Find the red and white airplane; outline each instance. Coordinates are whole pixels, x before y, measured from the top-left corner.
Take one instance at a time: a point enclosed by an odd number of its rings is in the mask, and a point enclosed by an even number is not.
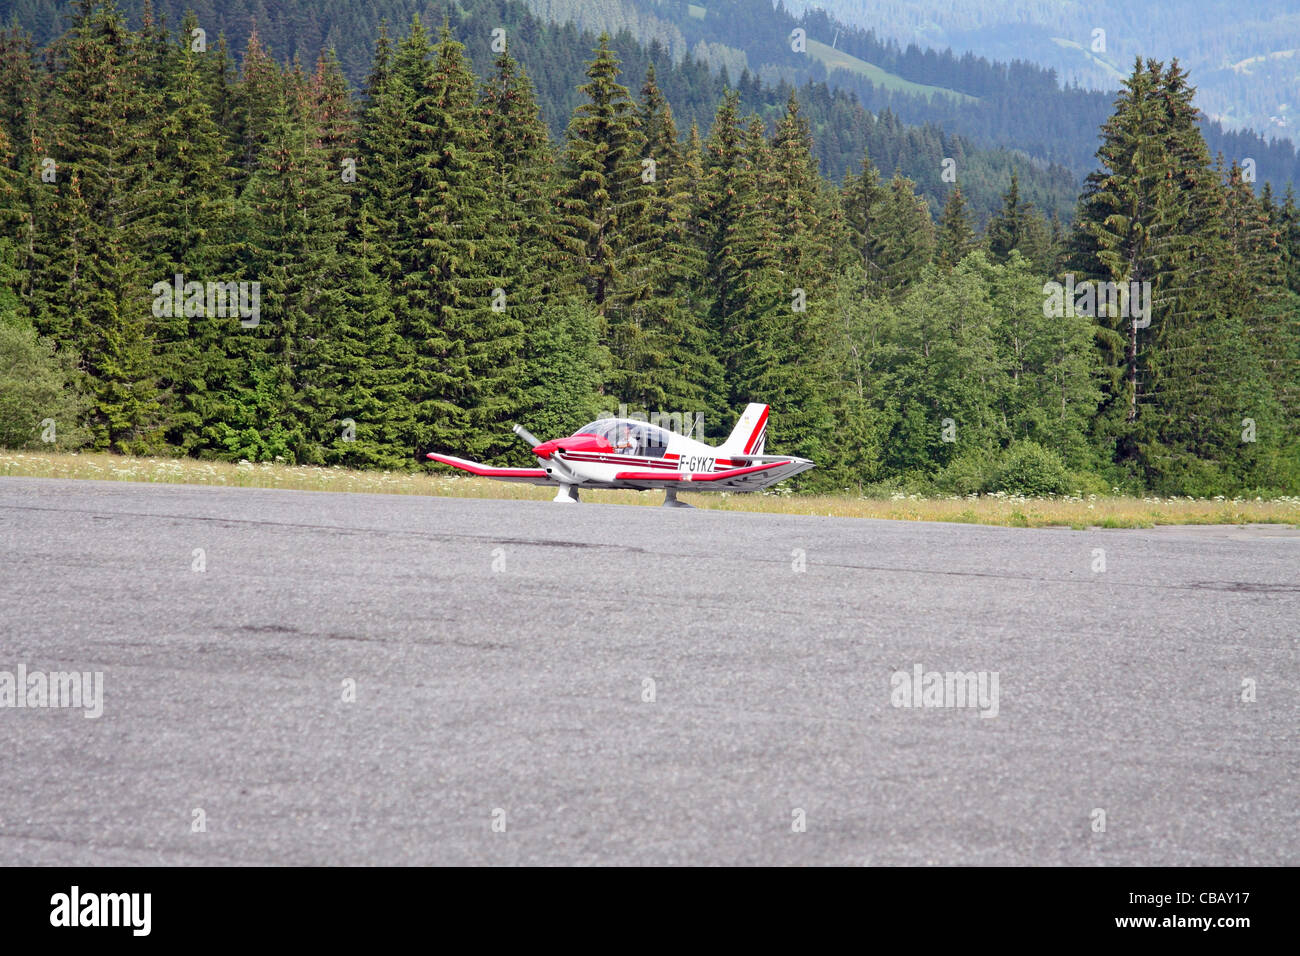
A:
[[[766,404],[750,403],[726,441],[716,448],[644,421],[624,418],[604,418],[586,425],[570,437],[541,442],[521,426],[515,425],[514,432],[530,444],[542,468],[497,468],[444,454],[428,453],[427,458],[481,476],[506,481],[558,486],[555,502],[578,502],[578,488],[625,488],[641,490],[664,489],[666,506],[691,507],[676,498],[679,490],[749,492],[764,489],[815,466],[811,460],[790,456],[770,456],[763,454],[769,409]]]

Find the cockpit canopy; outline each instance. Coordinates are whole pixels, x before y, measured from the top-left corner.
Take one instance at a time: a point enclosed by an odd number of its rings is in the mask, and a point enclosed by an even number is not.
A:
[[[617,453],[661,458],[666,452],[672,433],[643,421],[610,418],[598,420],[582,427],[575,434],[595,435],[607,440]]]

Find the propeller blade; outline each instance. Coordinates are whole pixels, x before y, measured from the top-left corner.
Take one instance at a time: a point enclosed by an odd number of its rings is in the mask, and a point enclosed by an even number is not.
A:
[[[515,424],[512,429],[515,434],[528,443],[530,449],[531,449],[543,443],[521,425]]]

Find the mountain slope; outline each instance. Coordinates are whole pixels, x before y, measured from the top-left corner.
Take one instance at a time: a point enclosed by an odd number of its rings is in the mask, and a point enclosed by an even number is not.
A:
[[[1000,60],[1022,59],[1056,70],[1063,81],[1113,91],[1136,57],[1178,58],[1198,85],[1200,107],[1231,130],[1244,128],[1272,135],[1295,136],[1300,120],[1295,111],[1300,100],[1300,12],[1292,0],[1253,0],[1248,6],[1232,0],[1170,0],[1137,6],[1119,0],[1049,3],[1018,0],[785,0],[784,6],[797,14],[819,9],[844,22],[904,43],[943,47]]]

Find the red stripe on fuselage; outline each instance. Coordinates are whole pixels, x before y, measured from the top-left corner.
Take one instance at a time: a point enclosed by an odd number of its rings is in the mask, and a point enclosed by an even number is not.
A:
[[[577,461],[608,464],[624,464],[640,466],[666,468],[675,470],[676,466],[661,459],[622,455],[599,455],[584,453],[578,453],[560,452],[560,458],[565,461]]]
[[[790,464],[790,461],[781,461],[740,468],[728,469],[722,473],[678,473],[692,475],[691,478],[680,477],[676,480],[685,481],[710,482],[721,480],[726,480],[772,469]],[[615,480],[641,481],[657,481],[674,480],[667,477],[645,472],[629,472],[616,473]]]
[[[607,464],[622,464],[676,470],[679,464],[667,457],[662,459],[623,455],[596,455],[587,453],[571,452],[561,450],[557,453],[563,461],[580,461]],[[733,466],[730,459],[715,459],[714,470],[726,470]]]

